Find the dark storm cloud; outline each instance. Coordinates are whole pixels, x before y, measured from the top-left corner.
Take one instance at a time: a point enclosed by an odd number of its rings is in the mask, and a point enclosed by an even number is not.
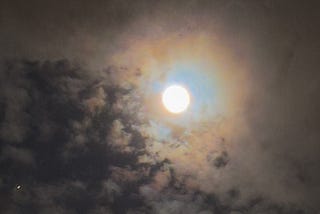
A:
[[[214,213],[273,213],[286,214],[317,213],[319,209],[320,178],[319,169],[319,82],[319,37],[318,4],[311,1],[306,3],[267,0],[263,1],[71,1],[58,2],[30,1],[26,3],[16,1],[2,1],[0,9],[0,35],[1,57],[8,60],[1,61],[0,82],[0,212],[7,213],[199,213],[203,214]],[[118,68],[108,64],[109,58],[115,52],[126,51],[126,43],[134,33],[143,36],[153,30],[162,34],[173,31],[183,35],[199,30],[206,31],[212,27],[222,32],[224,44],[233,50],[238,59],[249,61],[250,79],[252,83],[244,114],[250,130],[248,136],[236,135],[229,146],[225,144],[232,140],[227,138],[222,147],[204,157],[210,169],[207,177],[194,173],[179,173],[180,168],[147,147],[157,136],[147,131],[148,135],[143,133],[143,125],[149,128],[154,125],[141,114],[141,92],[126,82],[126,71],[134,68]],[[173,150],[181,144],[174,136],[166,139]],[[197,189],[190,185],[191,180],[206,187],[207,191]],[[74,65],[73,60],[84,62]],[[69,60],[54,60],[63,58]]]
[[[130,171],[121,176],[115,176],[116,170],[111,166],[137,168],[137,162],[134,150],[136,145],[141,144],[143,149],[143,142],[137,142],[136,136],[132,138],[135,142],[128,142],[132,148],[133,152],[123,153],[116,150],[111,150],[112,141],[107,137],[111,134],[113,121],[118,117],[126,121],[128,116],[112,113],[111,106],[115,100],[107,99],[118,94],[129,93],[112,85],[97,84],[97,79],[88,76],[82,69],[64,60],[55,62],[15,61],[8,61],[3,64],[2,75],[3,79],[1,101],[3,108],[3,116],[1,120],[1,169],[1,173],[3,197],[7,196],[8,203],[0,205],[3,211],[28,213],[41,212],[55,213],[60,212],[80,212],[80,210],[92,210],[99,206],[122,213],[122,210],[137,206],[143,203],[139,197],[134,195],[135,185],[141,178]],[[116,183],[122,176],[126,177],[120,187]],[[137,136],[136,134],[127,129],[127,135]],[[130,203],[124,209],[121,205],[122,202]],[[21,185],[22,189],[16,189],[15,185]],[[19,130],[10,128],[19,125]],[[31,163],[32,168],[24,166]],[[18,132],[20,138],[15,138]],[[114,140],[119,138],[115,135]]]
[[[10,146],[5,146],[7,147],[3,147],[3,152],[2,150],[1,158],[5,160],[6,159],[10,159],[8,160],[20,162],[29,165],[33,165],[34,163],[34,158],[31,151],[30,151],[26,149],[21,149]]]

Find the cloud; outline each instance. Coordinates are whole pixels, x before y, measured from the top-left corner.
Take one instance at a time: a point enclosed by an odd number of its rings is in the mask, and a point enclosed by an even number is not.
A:
[[[7,189],[14,184],[22,183],[22,191],[11,189],[7,211],[18,212],[20,206],[29,206],[28,210],[41,210],[45,212],[76,212],[80,209],[95,213],[110,211],[116,213],[195,213],[270,212],[291,213],[308,210],[306,201],[301,198],[306,194],[302,180],[295,176],[294,168],[252,140],[246,141],[248,131],[232,136],[226,119],[203,124],[197,129],[189,129],[176,125],[171,125],[160,120],[147,118],[142,105],[144,96],[139,89],[116,86],[104,79],[95,80],[101,75],[96,73],[87,78],[88,73],[66,61],[48,62],[21,62],[19,69],[15,67],[16,74],[28,87],[24,89],[29,95],[27,100],[22,99],[24,108],[20,108],[18,114],[27,114],[31,117],[25,121],[26,134],[19,144],[15,144],[9,139],[5,138],[1,162],[10,161],[13,167],[21,167],[19,163],[32,165],[33,169],[20,170],[18,176],[8,169],[3,175],[4,181],[2,188]],[[43,74],[44,69],[48,72],[48,76]],[[34,129],[27,129],[30,124]],[[31,171],[34,176],[27,176]],[[27,77],[21,74],[26,71]],[[287,181],[288,176],[294,178]],[[295,186],[290,190],[285,188]]]
[[[4,147],[2,152],[1,155],[1,159],[4,160],[9,159],[12,161],[16,161],[22,163],[22,164],[31,165],[31,166],[35,164],[34,156],[33,155],[31,151],[26,149],[21,149],[10,146],[6,146],[8,147]]]
[[[13,2],[5,2],[1,10],[3,27],[0,42],[4,47],[1,55],[8,58],[1,62],[0,81],[0,129],[1,167],[0,204],[7,213],[27,212],[32,213],[211,213],[316,213],[319,208],[319,133],[319,103],[317,99],[319,90],[318,59],[317,7],[309,3],[302,7],[296,2],[252,1],[239,2],[233,1],[197,1],[125,2],[100,2],[98,7],[93,3],[47,5],[33,1],[19,7]],[[171,117],[161,106],[159,97],[166,82],[190,73],[176,71],[190,66],[192,75],[185,79],[195,90],[203,86],[214,86],[197,94],[201,104],[196,114],[186,114],[180,117]],[[30,60],[9,59],[13,56]],[[19,183],[21,190],[15,188]]]

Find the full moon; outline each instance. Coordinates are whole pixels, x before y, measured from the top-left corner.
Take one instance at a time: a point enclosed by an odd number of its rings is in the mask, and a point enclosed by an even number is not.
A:
[[[190,103],[190,97],[188,92],[184,87],[177,85],[172,85],[165,89],[165,90],[162,95],[162,100],[163,104],[168,111],[175,114],[181,113],[187,109]]]

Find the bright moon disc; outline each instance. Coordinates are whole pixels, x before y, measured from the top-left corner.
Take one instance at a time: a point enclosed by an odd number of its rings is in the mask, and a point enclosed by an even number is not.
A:
[[[162,95],[162,101],[165,107],[169,112],[177,114],[178,113],[180,113],[186,110],[189,105],[190,101],[190,97],[188,91],[183,87],[176,85],[169,86],[171,87],[166,88]]]

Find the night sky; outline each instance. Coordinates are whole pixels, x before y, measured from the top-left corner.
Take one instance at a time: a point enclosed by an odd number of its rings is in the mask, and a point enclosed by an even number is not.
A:
[[[95,214],[320,214],[320,5],[317,1],[237,0],[92,0],[36,1],[0,0],[0,213],[43,214],[86,213]],[[161,102],[161,95],[166,87],[174,84],[183,85],[191,95],[190,107],[179,115],[168,112]]]

